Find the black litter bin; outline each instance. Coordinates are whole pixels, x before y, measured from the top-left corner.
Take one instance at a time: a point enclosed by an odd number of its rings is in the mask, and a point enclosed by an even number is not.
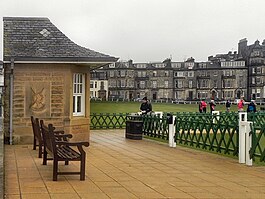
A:
[[[142,135],[143,121],[141,121],[141,116],[128,116],[129,120],[126,121],[126,128],[125,137],[129,139],[137,140],[141,140],[142,139]]]

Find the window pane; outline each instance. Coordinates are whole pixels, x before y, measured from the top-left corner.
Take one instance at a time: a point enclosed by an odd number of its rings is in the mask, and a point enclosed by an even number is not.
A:
[[[81,96],[77,96],[77,112],[81,112]]]

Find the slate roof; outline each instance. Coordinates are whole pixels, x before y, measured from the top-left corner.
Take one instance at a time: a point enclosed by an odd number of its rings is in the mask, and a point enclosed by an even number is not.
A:
[[[66,62],[78,62],[82,63],[91,62],[113,62],[117,61],[117,58],[94,51],[84,47],[79,46],[72,41],[66,36],[53,24],[52,24],[48,18],[16,17],[3,17],[4,25],[4,61],[10,61],[11,58],[13,58],[17,61],[46,61],[53,62],[51,61]]]

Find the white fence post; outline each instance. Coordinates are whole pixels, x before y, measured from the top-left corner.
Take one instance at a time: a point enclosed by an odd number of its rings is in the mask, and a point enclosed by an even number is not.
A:
[[[220,117],[220,112],[218,111],[212,111],[212,115],[217,115],[216,118],[213,119],[213,123],[217,124],[215,123],[217,123],[217,119],[218,121]]]
[[[250,134],[251,131],[251,127],[250,127],[253,122],[247,122],[246,129],[246,165],[251,166],[252,166],[253,163],[251,157],[250,159],[250,154],[249,152],[252,146],[252,134]]]
[[[245,163],[246,161],[245,144],[246,140],[245,137],[246,139],[245,132],[245,126],[244,124],[247,120],[247,113],[245,112],[239,112],[239,163]]]
[[[172,116],[172,124],[169,124],[169,147],[176,147],[175,136],[175,128],[174,124],[175,122],[176,116]]]
[[[252,136],[250,133],[251,130],[250,125],[253,122],[248,122],[247,119],[247,113],[245,112],[240,112],[239,115],[239,163],[246,163],[246,165],[251,166],[252,166],[252,159],[250,159],[250,155],[249,153],[252,143]]]

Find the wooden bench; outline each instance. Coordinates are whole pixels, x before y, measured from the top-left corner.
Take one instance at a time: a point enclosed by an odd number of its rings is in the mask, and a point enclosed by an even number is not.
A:
[[[43,150],[43,139],[42,137],[40,123],[38,118],[33,118],[35,117],[31,116],[31,120],[33,135],[33,150],[36,150],[37,145],[39,150],[38,153],[38,157],[41,158],[42,158]],[[55,130],[57,131],[54,131],[54,133],[59,134],[64,134],[64,131],[59,130]],[[70,137],[69,135],[68,138]]]
[[[65,135],[58,135],[54,134],[54,128],[52,124],[47,125],[49,126],[44,125],[44,123],[42,119],[40,122],[41,127],[41,131],[43,139],[44,149],[43,160],[43,164],[46,165],[47,163],[47,155],[49,154],[53,159],[53,181],[57,181],[57,176],[60,175],[75,175],[79,174],[80,175],[80,179],[81,181],[85,180],[85,170],[86,154],[83,148],[83,146],[87,147],[89,146],[89,142],[71,142],[63,141],[62,138]],[[58,165],[59,161],[64,161],[66,165],[67,165],[69,161],[79,161],[80,163],[80,171],[76,172],[59,172],[58,169]]]

